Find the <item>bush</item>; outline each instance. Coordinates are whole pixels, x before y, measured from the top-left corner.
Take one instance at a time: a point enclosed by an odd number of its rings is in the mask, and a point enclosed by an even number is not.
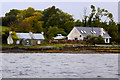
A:
[[[95,40],[95,44],[104,44],[105,43],[104,38],[103,39],[100,35],[99,37],[96,37]]]
[[[105,43],[104,38],[100,37],[102,36],[97,37],[96,35],[92,34],[93,35],[88,35],[85,37],[84,38],[85,43],[88,44],[104,44]]]

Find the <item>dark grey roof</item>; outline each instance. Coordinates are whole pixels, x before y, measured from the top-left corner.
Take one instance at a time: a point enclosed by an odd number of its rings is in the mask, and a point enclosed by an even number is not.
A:
[[[44,39],[44,38],[43,34],[37,33],[39,34],[32,33],[32,35],[29,34],[31,33],[16,33],[16,35],[17,35],[19,39]]]
[[[84,37],[89,34],[92,34],[91,30],[92,31],[94,31],[94,33],[97,37],[98,35],[99,37],[101,28],[91,27],[75,27],[83,36]],[[105,30],[103,28],[103,38],[111,38]]]
[[[43,34],[33,34],[33,38],[36,39],[44,39],[44,38]]]
[[[16,35],[17,35],[19,39],[32,39],[29,33],[16,33]]]

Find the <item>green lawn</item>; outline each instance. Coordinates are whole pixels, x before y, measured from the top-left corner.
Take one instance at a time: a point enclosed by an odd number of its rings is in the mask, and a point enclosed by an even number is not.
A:
[[[45,47],[49,46],[56,47],[63,47],[65,45],[82,45],[80,44],[49,44],[37,46],[28,46],[18,45],[14,45],[2,44],[2,47],[22,47],[20,48],[25,47]]]
[[[20,48],[29,47],[37,47],[35,48],[40,47],[44,47],[48,46],[59,47],[63,47],[65,45],[63,44],[50,44],[37,46],[29,46],[17,45],[11,45],[3,44],[2,47],[22,47]]]
[[[4,26],[0,26],[0,31],[5,31],[6,29],[10,30],[10,27]]]

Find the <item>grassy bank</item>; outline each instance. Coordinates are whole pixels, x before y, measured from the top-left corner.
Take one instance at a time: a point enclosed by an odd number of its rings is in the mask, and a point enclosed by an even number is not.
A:
[[[18,45],[14,45],[2,44],[2,47],[17,47],[24,48],[28,47],[29,48],[33,48],[46,47],[50,46],[53,47],[64,47],[66,45],[70,46],[73,45],[82,45],[80,44],[48,44],[42,45],[44,44],[37,46],[28,46]]]
[[[17,48],[14,47],[19,47],[16,49],[20,50],[24,50],[28,53],[44,53],[42,52],[49,53],[66,53],[64,52],[71,53],[83,53],[81,52],[85,53],[100,52],[115,53],[120,53],[120,47],[96,47],[93,45],[88,45],[74,44],[49,44],[37,46],[30,46],[16,45],[11,45],[3,44],[2,48],[3,46],[3,51],[6,51],[7,49],[8,53],[11,49],[12,51],[10,52],[15,52],[13,51]],[[18,51],[15,51],[16,54]]]
[[[0,26],[0,31],[5,31],[6,29],[10,30],[10,27],[4,26]]]

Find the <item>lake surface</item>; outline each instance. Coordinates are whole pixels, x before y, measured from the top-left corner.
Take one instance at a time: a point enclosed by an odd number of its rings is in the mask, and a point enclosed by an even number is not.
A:
[[[118,78],[118,54],[72,54],[54,53],[29,53],[31,54],[27,53],[12,53],[6,54],[8,53],[3,53],[2,56],[2,77],[5,78]]]

